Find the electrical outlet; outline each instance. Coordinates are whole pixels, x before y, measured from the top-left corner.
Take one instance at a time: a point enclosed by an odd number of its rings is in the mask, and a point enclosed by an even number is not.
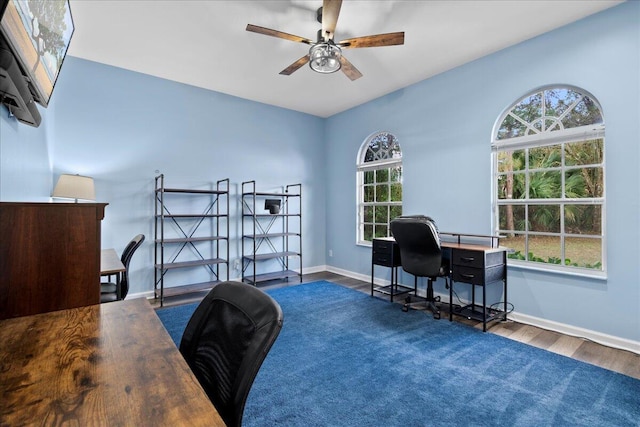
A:
[[[331,249],[328,251],[329,257],[331,257],[333,256],[333,251]]]

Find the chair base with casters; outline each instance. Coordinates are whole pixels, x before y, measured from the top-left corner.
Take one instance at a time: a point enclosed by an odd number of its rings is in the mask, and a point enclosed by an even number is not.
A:
[[[426,296],[422,297],[417,295],[407,296],[405,299],[405,303],[402,308],[402,312],[408,312],[409,309],[418,309],[425,308],[427,310],[432,312],[434,319],[441,319],[441,310],[438,305],[441,301],[440,296],[434,297],[433,288],[433,282],[436,278],[428,278],[428,282]],[[439,276],[445,278],[446,286],[447,290],[449,287],[447,276]],[[417,277],[415,277],[415,285],[417,289]],[[419,301],[411,301],[415,298],[419,299]]]

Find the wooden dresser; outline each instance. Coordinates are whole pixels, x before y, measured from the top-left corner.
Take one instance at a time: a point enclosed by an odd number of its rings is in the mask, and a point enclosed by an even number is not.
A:
[[[106,203],[40,203],[0,202],[0,319],[10,318],[100,303],[100,272],[101,226]]]

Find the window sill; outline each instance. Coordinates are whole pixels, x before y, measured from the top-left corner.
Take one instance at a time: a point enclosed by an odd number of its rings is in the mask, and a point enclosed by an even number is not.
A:
[[[507,264],[508,268],[515,268],[517,269],[534,271],[542,273],[547,273],[563,275],[574,277],[578,277],[602,281],[607,281],[607,273],[604,271],[592,271],[580,269],[572,269],[560,267],[553,265],[545,264],[538,266],[516,260],[508,259]]]

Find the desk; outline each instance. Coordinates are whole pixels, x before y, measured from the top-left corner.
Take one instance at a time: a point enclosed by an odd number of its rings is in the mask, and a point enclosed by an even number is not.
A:
[[[150,305],[145,299],[134,299],[40,314],[0,321],[0,425],[62,425],[175,426],[179,425],[200,426],[224,426],[224,423],[186,363]]]
[[[116,275],[116,280],[117,298],[118,300],[122,299],[120,293],[120,286],[121,274],[125,272],[126,268],[114,249],[101,249],[100,268],[100,276],[108,276],[110,281],[110,276]]]
[[[508,249],[503,247],[495,247],[476,244],[462,244],[460,237],[464,235],[449,233],[441,233],[441,235],[457,236],[454,242],[441,241],[443,256],[449,258],[451,268],[449,277],[451,284],[449,290],[449,317],[451,322],[454,314],[483,322],[483,332],[488,322],[499,319],[506,320],[507,294],[507,277],[506,270]],[[397,272],[394,280],[393,268],[401,267],[400,250],[394,239],[390,238],[373,239],[372,248],[378,248],[392,245],[391,253],[396,253],[398,257],[384,258],[387,262],[381,263],[380,258],[375,256],[375,250],[372,250],[372,265],[371,294],[375,291],[386,293],[384,287],[374,288],[373,264],[391,267],[392,271],[391,288],[397,283]],[[453,308],[453,290],[455,281],[472,285],[472,297],[470,303],[458,309]],[[503,282],[503,310],[495,310],[487,307],[486,298],[486,286],[495,283]],[[476,286],[482,286],[482,304],[476,304]],[[483,236],[475,235],[467,235],[475,239]],[[415,295],[417,290],[410,289]]]

